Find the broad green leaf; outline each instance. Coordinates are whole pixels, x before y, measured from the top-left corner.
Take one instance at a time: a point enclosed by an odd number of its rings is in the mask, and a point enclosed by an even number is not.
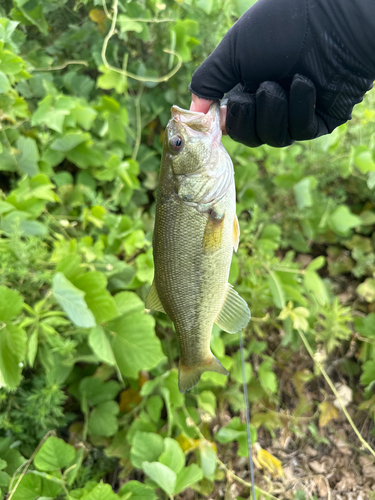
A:
[[[115,359],[110,342],[104,330],[99,326],[95,326],[90,332],[88,341],[91,348],[98,358],[108,364],[114,366],[116,363]]]
[[[369,360],[364,363],[362,368],[363,370],[360,381],[362,385],[368,385],[375,381],[375,364],[374,360]]]
[[[176,482],[177,477],[175,472],[165,465],[158,462],[152,462],[144,461],[142,467],[146,474],[161,488],[169,495],[173,494],[175,490]]]
[[[23,476],[12,498],[14,500],[34,500],[40,497],[42,493],[42,478],[34,474],[28,474]]]
[[[145,305],[143,301],[139,298],[137,294],[130,292],[125,291],[120,293],[116,294],[114,298],[118,309],[121,315],[136,312],[140,312],[145,309]]]
[[[73,280],[74,285],[85,293],[85,302],[94,315],[97,323],[102,323],[110,320],[120,315],[114,299],[106,289],[107,279],[103,273],[96,271],[89,271],[80,277]]]
[[[111,380],[107,382],[103,382],[100,378],[96,377],[84,377],[80,382],[79,386],[79,390],[81,395],[90,405],[95,406],[99,404],[104,402],[113,400],[117,396],[121,389],[121,385],[115,380]]]
[[[118,500],[121,498],[116,494],[114,493],[110,485],[101,482],[94,487],[90,492],[81,497],[81,500]]]
[[[180,446],[175,439],[168,438],[164,438],[164,451],[160,456],[158,461],[163,464],[167,466],[177,474],[184,468],[185,464],[185,457],[183,452]]]
[[[23,299],[21,295],[16,291],[8,288],[4,286],[0,286],[0,321],[5,322],[11,321],[13,319],[22,311],[23,303]]]
[[[36,26],[43,35],[48,36],[48,25],[44,16],[43,7],[41,4],[36,3],[25,0],[14,0],[14,5],[18,7],[22,13],[30,23]]]
[[[163,452],[163,439],[160,435],[150,432],[136,431],[133,438],[132,442],[131,455],[131,461],[134,466],[138,468],[142,468],[142,463],[145,461],[156,461]]]
[[[9,91],[11,88],[9,81],[6,75],[1,71],[0,72],[0,94],[3,94]]]
[[[9,390],[13,390],[17,387],[21,380],[21,376],[22,368],[20,364],[25,359],[26,351],[27,337],[25,331],[18,326],[4,323],[0,331],[0,384],[6,386]]]
[[[203,472],[204,477],[212,481],[215,479],[217,456],[213,444],[207,441],[203,441],[201,440],[199,444],[199,449],[200,465]]]
[[[295,196],[297,205],[299,209],[301,209],[312,206],[311,183],[311,178],[308,177],[303,179],[294,185],[293,189]]]
[[[76,453],[74,447],[64,442],[63,440],[50,435],[39,450],[34,458],[34,464],[37,469],[48,472],[54,471],[66,468],[74,459]]]
[[[54,296],[59,304],[64,310],[72,322],[78,326],[88,328],[95,326],[96,322],[93,314],[87,305],[84,299],[85,293],[73,285],[70,281],[66,279],[62,272],[58,272],[53,279],[53,286],[52,288]]]
[[[365,146],[359,146],[355,154],[354,160],[355,164],[362,173],[366,173],[370,172],[375,171],[375,163],[372,152]]]
[[[112,321],[108,326],[109,330],[115,334],[112,346],[117,364],[122,374],[129,377],[137,378],[139,370],[148,370],[157,366],[164,357],[159,339],[156,336],[154,330],[155,321],[150,315],[139,313],[131,313],[124,315],[117,319]]]
[[[130,500],[156,500],[157,496],[154,489],[148,486],[137,481],[131,480],[126,483],[120,488],[119,493],[120,496],[128,499],[127,494],[131,494]]]
[[[375,279],[371,278],[367,278],[366,280],[357,287],[357,293],[364,297],[366,301],[370,303],[375,302]]]
[[[90,135],[86,133],[78,132],[67,134],[60,138],[59,138],[51,143],[50,148],[55,151],[66,152],[70,151],[83,142],[87,141],[90,137]]]
[[[258,370],[259,382],[263,389],[267,392],[276,393],[278,385],[277,384],[276,374],[272,371],[272,363],[269,361],[263,361],[259,366]]]
[[[146,405],[147,411],[153,421],[156,423],[159,421],[162,409],[164,405],[163,401],[161,397],[157,395],[153,395],[147,399]]]
[[[362,222],[360,217],[353,214],[352,213],[347,206],[342,205],[337,208],[329,217],[328,221],[331,228],[335,233],[341,236],[347,236],[352,228],[360,226]]]
[[[20,155],[17,158],[17,163],[20,170],[25,173],[32,177],[39,173],[38,160],[39,162],[39,152],[35,140],[31,138],[21,136],[17,141],[16,145],[18,150],[20,151]]]
[[[103,155],[101,151],[94,145],[92,146],[88,143],[81,143],[73,149],[68,152],[67,155],[68,160],[76,165],[81,168],[95,167],[99,167],[103,165],[105,160]]]
[[[210,414],[212,417],[216,416],[216,405],[217,407],[216,396],[210,391],[206,390],[206,391],[201,392],[198,397],[198,407]]]
[[[92,412],[90,416],[88,428],[89,428],[89,433],[95,436],[101,436],[108,437],[112,436],[117,433],[118,427],[117,416],[119,412],[118,404],[114,401],[107,401],[98,405]]]
[[[203,479],[203,471],[197,464],[192,464],[187,467],[183,468],[177,475],[175,487],[175,494],[178,494],[187,488],[192,486],[194,484]]]
[[[126,77],[112,70],[107,68],[104,66],[100,66],[99,71],[103,74],[98,77],[97,82],[97,86],[102,89],[109,90],[114,89],[118,94],[122,94],[126,90],[127,86],[127,82]]]

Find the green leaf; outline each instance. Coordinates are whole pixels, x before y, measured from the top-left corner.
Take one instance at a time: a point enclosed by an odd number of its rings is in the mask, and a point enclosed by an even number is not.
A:
[[[95,406],[99,404],[104,402],[113,400],[117,396],[121,389],[121,385],[115,380],[111,380],[107,382],[103,382],[100,378],[96,377],[84,377],[80,382],[79,386],[79,390],[81,395],[90,405]]]
[[[120,488],[119,493],[120,496],[128,499],[127,494],[131,493],[130,500],[156,500],[157,496],[154,490],[150,487],[137,481],[131,480],[126,483]]]
[[[31,473],[23,476],[12,498],[14,500],[34,500],[40,497],[42,493],[42,478],[36,475]]]
[[[87,328],[95,326],[96,322],[93,314],[88,307],[84,299],[85,293],[73,285],[70,281],[66,279],[63,273],[59,272],[54,277],[52,291],[57,301],[66,313],[72,322],[78,326]]]
[[[329,216],[328,221],[329,225],[333,231],[337,234],[341,236],[347,236],[352,228],[360,226],[362,222],[361,218],[351,213],[351,212],[347,206],[341,205]]]
[[[90,139],[90,135],[86,133],[78,132],[67,134],[61,138],[55,139],[50,146],[51,149],[57,151],[62,152],[66,152],[70,151],[80,144]]]
[[[73,149],[67,153],[67,159],[76,165],[81,168],[95,167],[99,167],[103,165],[105,160],[101,151],[97,147],[89,145],[88,143],[82,143],[77,146]]]
[[[25,0],[13,0],[14,5],[18,7],[22,13],[30,23],[36,26],[43,35],[48,36],[48,25],[44,16],[43,9],[42,5],[31,1]]]
[[[308,291],[312,293],[317,301],[320,305],[324,305],[329,302],[329,298],[327,290],[325,285],[323,281],[320,277],[315,271],[311,271],[306,269],[304,276],[304,285]]]
[[[147,399],[146,405],[147,411],[153,421],[156,423],[159,421],[162,409],[164,405],[163,401],[161,397],[157,395],[153,395]]]
[[[299,209],[301,209],[312,206],[311,183],[311,179],[312,178],[308,177],[303,179],[294,185],[293,189],[295,196],[297,205]]]
[[[110,320],[120,315],[114,299],[106,289],[107,279],[103,273],[95,271],[90,271],[73,281],[74,285],[85,293],[85,302],[94,315],[97,323],[102,323]]]
[[[127,89],[127,84],[126,77],[112,70],[107,68],[104,66],[100,66],[99,71],[103,74],[98,77],[97,82],[97,87],[107,90],[114,89],[117,94],[121,94]]]
[[[161,488],[169,495],[171,495],[174,493],[176,482],[177,477],[175,472],[165,465],[158,462],[152,462],[144,461],[142,467],[146,474]]]
[[[359,146],[356,149],[354,160],[355,164],[362,173],[367,173],[375,170],[375,164],[372,153],[366,146]]]
[[[140,312],[144,310],[145,306],[144,302],[138,297],[138,295],[132,292],[121,292],[116,294],[114,298],[120,315],[136,312]]]
[[[136,378],[140,370],[148,370],[157,366],[164,357],[159,339],[156,336],[154,330],[155,321],[150,315],[138,313],[132,313],[124,315],[117,319],[112,321],[108,326],[111,332],[116,334],[112,344],[113,350],[117,364],[122,374],[125,376]]]
[[[268,282],[272,295],[274,303],[279,309],[283,308],[285,304],[285,298],[283,290],[281,284],[280,280],[274,272],[272,272],[272,273],[268,275]]]
[[[164,452],[160,456],[158,461],[163,464],[167,466],[177,474],[184,468],[185,464],[185,457],[183,452],[180,446],[175,439],[168,438],[164,438]]]
[[[74,459],[76,453],[74,447],[64,442],[63,440],[50,435],[39,450],[34,458],[34,464],[37,469],[48,472],[59,470],[67,467]]]
[[[0,286],[0,321],[5,322],[11,321],[14,318],[22,311],[23,303],[23,299],[21,295],[16,291],[8,288],[4,286]]]
[[[82,496],[80,500],[119,500],[119,496],[114,493],[110,485],[101,482],[94,487],[91,491],[86,494]]]
[[[22,368],[19,364],[25,359],[26,351],[27,337],[25,331],[17,326],[5,323],[3,327],[0,330],[0,384],[6,386],[9,390],[13,390],[17,387],[21,380],[21,376]]]
[[[357,287],[357,293],[365,298],[366,301],[370,303],[375,302],[375,279],[371,278],[367,278],[366,280]]]
[[[99,326],[95,326],[90,332],[88,341],[91,348],[98,358],[109,365],[114,366],[116,363],[115,359],[110,342],[104,330]]]
[[[197,464],[192,464],[187,467],[183,468],[177,475],[174,494],[178,494],[187,488],[192,486],[194,484],[203,479],[203,471]]]
[[[269,361],[263,361],[259,366],[258,370],[259,382],[263,389],[267,392],[276,393],[278,388],[276,376],[272,369],[272,363]]]
[[[132,446],[130,455],[132,464],[138,468],[142,468],[142,463],[145,461],[156,461],[163,452],[163,438],[159,435],[154,433],[148,432],[136,431],[133,438],[132,442]]]
[[[202,392],[198,395],[198,407],[210,414],[212,417],[216,416],[216,406],[217,408],[216,396],[210,391],[207,390]]]
[[[363,385],[368,385],[375,381],[375,364],[374,360],[369,360],[364,363],[362,367],[363,371],[363,372],[360,379],[360,383]]]
[[[114,401],[109,401],[102,403],[96,408],[91,413],[88,426],[89,432],[91,434],[94,436],[101,436],[108,437],[112,436],[116,433],[118,429],[118,425],[117,416],[119,412],[118,404]]]
[[[3,94],[7,92],[11,89],[11,86],[7,77],[1,70],[0,72],[0,94]]]
[[[200,463],[203,473],[204,477],[212,481],[215,479],[216,468],[217,458],[215,450],[211,443],[207,442],[200,442],[199,447]]]
[[[20,154],[17,158],[17,163],[20,170],[25,173],[32,177],[39,173],[38,160],[39,162],[39,152],[35,140],[31,138],[20,136],[16,143],[17,148],[20,152]]]

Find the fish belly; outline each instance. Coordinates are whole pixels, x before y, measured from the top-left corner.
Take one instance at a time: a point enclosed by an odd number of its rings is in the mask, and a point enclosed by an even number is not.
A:
[[[233,249],[233,221],[235,214],[235,201],[234,192],[228,192],[215,209],[225,212],[220,247],[212,253],[203,249],[203,241],[207,221],[207,217],[192,207],[177,199],[162,200],[157,205],[154,236],[155,284],[161,302],[166,312],[175,325],[180,347],[180,366],[190,368],[207,363],[213,358],[210,349],[210,338],[213,324],[221,309],[225,298],[228,285],[228,278]]]

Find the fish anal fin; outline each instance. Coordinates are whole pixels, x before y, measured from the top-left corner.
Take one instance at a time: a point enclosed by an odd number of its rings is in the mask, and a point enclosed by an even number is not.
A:
[[[158,311],[165,313],[165,311],[162,305],[157,292],[156,288],[155,281],[154,281],[148,295],[146,299],[146,303],[145,305],[147,309]]]
[[[244,328],[250,322],[251,314],[248,306],[244,299],[238,295],[238,294],[230,284],[228,284],[228,291],[222,308],[215,321],[218,326],[223,330],[229,333],[236,333]]]
[[[235,252],[237,252],[239,244],[239,241],[240,231],[238,219],[236,214],[235,214],[233,222],[233,247]]]
[[[180,362],[179,369],[179,391],[183,393],[192,388],[198,383],[202,374],[206,371],[210,371],[222,374],[227,376],[229,373],[223,366],[217,358],[210,353],[209,358],[198,365],[190,367],[185,365]]]
[[[208,217],[205,228],[203,239],[203,247],[204,253],[212,253],[216,251],[221,247],[224,222],[225,215],[220,215],[215,212],[215,210],[211,210]]]

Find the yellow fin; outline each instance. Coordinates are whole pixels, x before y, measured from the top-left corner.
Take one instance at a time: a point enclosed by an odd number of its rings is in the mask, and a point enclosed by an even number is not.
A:
[[[244,328],[250,322],[251,314],[248,306],[244,299],[239,296],[232,286],[228,283],[228,289],[225,301],[219,314],[215,321],[218,326],[223,330],[229,333],[236,333]]]
[[[222,235],[225,215],[220,217],[215,211],[211,211],[211,212],[206,223],[203,239],[203,249],[205,253],[212,253],[216,251],[221,247],[222,239]]]
[[[233,225],[233,247],[235,252],[237,252],[239,244],[239,241],[240,231],[238,219],[236,213],[234,218]]]
[[[206,371],[210,371],[218,373],[225,375],[229,375],[229,372],[225,369],[217,358],[210,353],[210,357],[206,361],[199,365],[191,367],[183,365],[180,360],[179,371],[179,391],[183,393],[188,390],[195,386],[199,381],[202,374]]]
[[[146,303],[145,305],[147,309],[150,309],[166,313],[160,301],[156,288],[155,282],[153,282],[152,286],[146,299]]]

